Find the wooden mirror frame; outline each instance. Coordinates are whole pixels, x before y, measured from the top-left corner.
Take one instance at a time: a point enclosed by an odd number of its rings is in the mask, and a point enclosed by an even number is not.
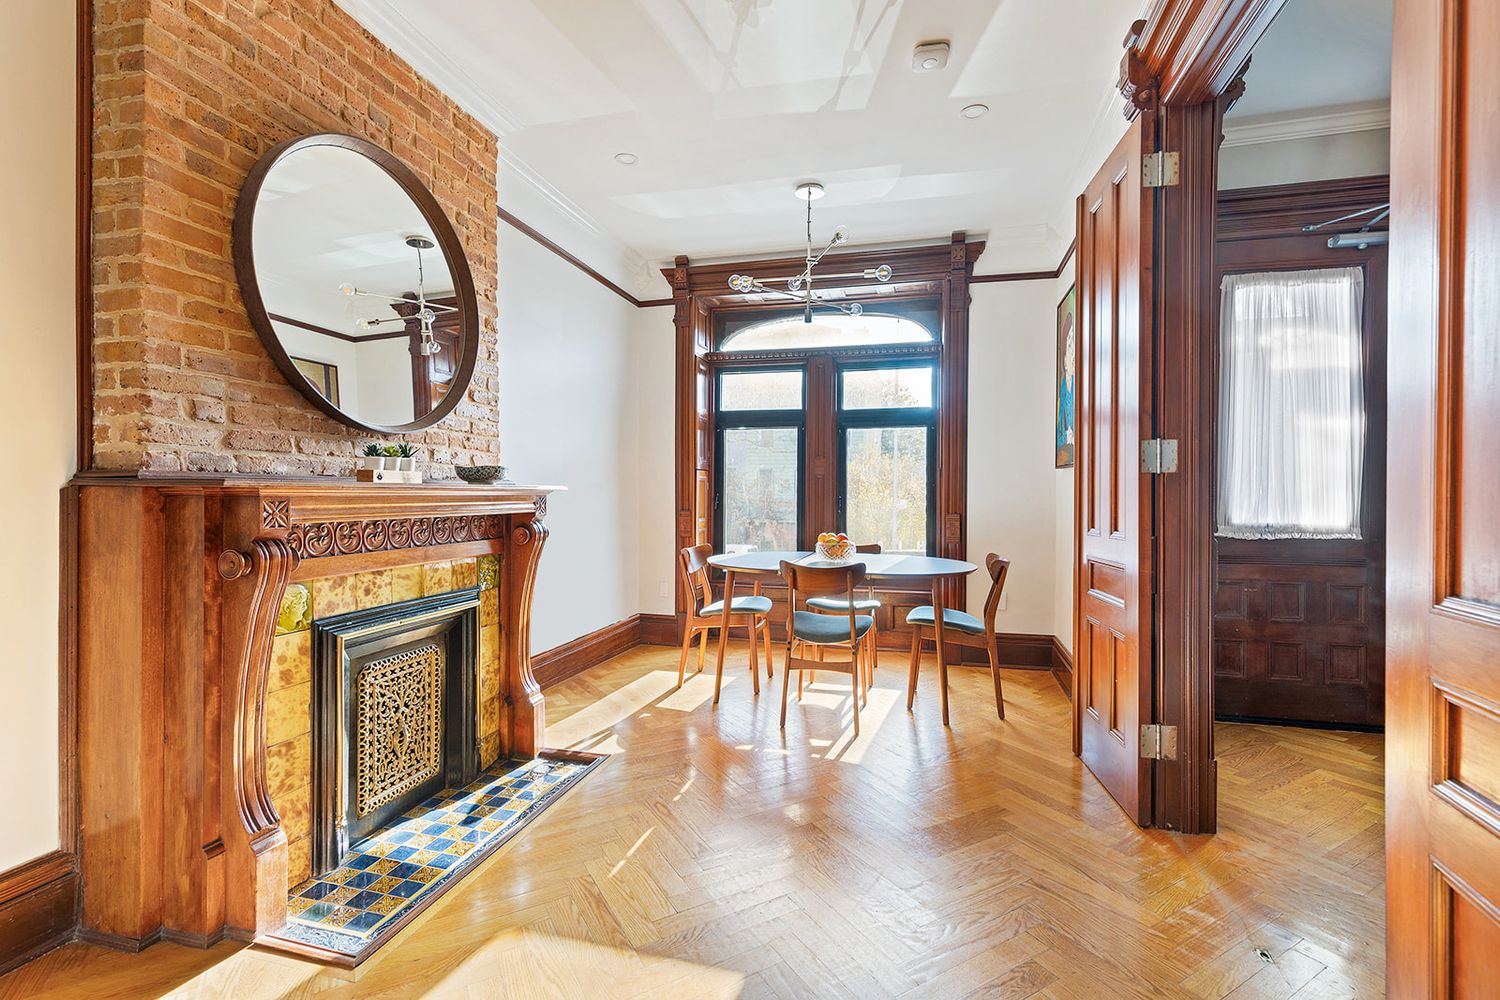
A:
[[[403,162],[389,152],[365,140],[341,133],[315,133],[287,140],[273,147],[255,164],[242,187],[236,207],[232,235],[234,264],[244,304],[254,328],[284,378],[320,411],[343,424],[378,434],[404,434],[430,427],[448,416],[465,396],[472,380],[478,356],[479,322],[476,294],[466,255],[457,234],[433,194]],[[321,396],[297,369],[276,334],[262,296],[254,258],[253,223],[261,189],[272,169],[283,159],[300,150],[315,146],[335,146],[360,154],[383,169],[415,203],[431,227],[454,280],[454,293],[460,320],[460,357],[452,387],[437,406],[412,422],[388,426],[363,422]]]

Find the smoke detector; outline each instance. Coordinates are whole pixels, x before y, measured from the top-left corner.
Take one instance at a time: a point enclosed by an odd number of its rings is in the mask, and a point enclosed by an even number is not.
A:
[[[950,42],[946,40],[923,42],[916,46],[913,55],[913,70],[920,73],[937,71],[946,67],[950,52]]]

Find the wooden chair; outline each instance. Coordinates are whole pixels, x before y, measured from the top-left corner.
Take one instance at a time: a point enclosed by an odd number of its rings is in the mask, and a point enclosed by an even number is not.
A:
[[[685,683],[685,668],[693,637],[700,636],[697,671],[702,671],[709,631],[723,628],[723,602],[714,600],[707,562],[713,549],[707,544],[682,549],[679,554],[679,566],[693,598],[693,607],[688,612],[679,664],[678,689]],[[760,584],[756,582],[752,596],[731,597],[730,612],[730,628],[744,627],[750,642],[750,665],[755,694],[759,695],[758,651],[763,646],[769,670],[772,652],[769,617],[772,607],[771,599],[760,595]],[[718,702],[718,695],[722,682],[722,657],[716,677],[714,704]]]
[[[867,689],[862,682],[868,675],[869,638],[874,626],[873,617],[856,613],[854,591],[865,581],[866,569],[862,563],[825,567],[806,566],[782,560],[779,569],[788,586],[787,642],[784,660],[783,693],[781,703],[781,729],[785,727],[791,672],[798,671],[800,701],[803,672],[823,670],[850,673],[852,687],[855,737],[859,736],[859,712],[861,701],[867,697]],[[841,594],[845,609],[842,616],[798,609],[799,598],[814,598]],[[808,658],[805,654],[812,649],[820,657],[829,649],[846,649],[850,655],[847,662]]]
[[[806,605],[809,609],[822,613],[843,615],[847,614],[849,609],[844,597],[817,597],[807,600]],[[864,598],[856,599],[853,606],[856,612],[869,615],[873,620],[878,618],[876,613],[881,606],[881,601],[875,598],[874,583],[870,581]],[[867,688],[873,684],[873,671],[878,668],[878,620],[872,625],[870,639],[871,649],[865,682]],[[883,546],[872,543],[864,545],[856,545],[855,552],[866,554],[880,554]]]
[[[993,682],[998,716],[1004,720],[1005,714],[995,629],[995,618],[1007,575],[1009,562],[993,553],[986,555],[985,563],[993,581],[984,605],[982,621],[965,612],[944,608],[944,646],[981,647],[986,651]],[[917,684],[920,656],[924,633],[935,641],[934,609],[931,605],[914,608],[905,619],[912,629],[912,643],[909,669],[908,710],[912,708]],[[939,663],[943,725],[949,725],[948,685],[947,663]]]

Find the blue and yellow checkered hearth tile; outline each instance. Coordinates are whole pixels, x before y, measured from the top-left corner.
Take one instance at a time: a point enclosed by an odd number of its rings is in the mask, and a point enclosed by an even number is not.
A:
[[[298,885],[289,894],[289,925],[277,936],[355,956],[366,950],[386,930],[489,853],[484,849],[503,839],[572,785],[602,759],[582,762],[547,759],[531,761],[499,761],[466,788],[441,791],[407,813],[394,824],[353,845],[337,869]]]

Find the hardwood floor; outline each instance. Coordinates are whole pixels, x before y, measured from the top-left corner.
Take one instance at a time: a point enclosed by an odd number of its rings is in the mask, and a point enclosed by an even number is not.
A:
[[[1315,998],[1383,996],[1382,737],[1236,725],[1219,728],[1220,835],[1211,838],[1136,831],[1068,750],[1068,703],[1045,672],[1006,671],[1007,720],[997,720],[987,671],[953,670],[951,731],[939,725],[935,671],[926,663],[914,715],[904,712],[904,657],[885,654],[857,741],[850,741],[848,687],[841,675],[823,676],[800,708],[793,703],[784,740],[777,728],[780,684],[753,700],[741,644],[717,711],[711,710],[712,672],[695,675],[676,693],[676,650],[644,646],[548,690],[549,744],[610,752],[614,757],[358,972],[359,979],[227,943],[205,952],[163,943],[133,957],[75,943],[0,980],[0,996],[407,997],[1084,997]]]

